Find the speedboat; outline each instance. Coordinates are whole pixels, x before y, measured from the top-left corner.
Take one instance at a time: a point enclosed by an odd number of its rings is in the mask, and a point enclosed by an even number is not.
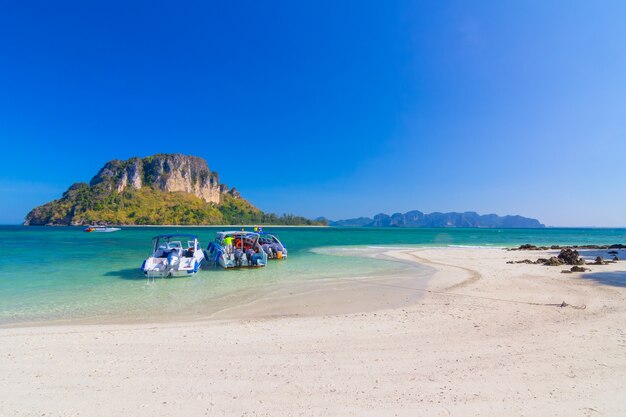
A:
[[[122,229],[113,227],[96,226],[90,226],[83,230],[86,232],[105,232],[105,233],[118,231]]]
[[[264,251],[267,253],[270,259],[283,259],[287,257],[287,249],[281,242],[276,235],[271,234],[263,232],[260,232],[259,242]]]
[[[203,251],[196,235],[186,234],[172,234],[170,235],[161,235],[153,238],[152,253],[142,264],[141,269],[147,277],[160,277],[189,276],[197,273],[205,258]]]
[[[207,248],[208,258],[214,261],[216,265],[226,269],[240,267],[262,267],[267,264],[268,256],[259,243],[259,234],[254,232],[240,231],[225,231],[216,233],[214,241],[210,242]]]

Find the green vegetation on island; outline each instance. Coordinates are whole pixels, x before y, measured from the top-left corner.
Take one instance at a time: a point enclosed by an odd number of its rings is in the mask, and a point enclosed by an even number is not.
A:
[[[176,155],[156,155],[145,159],[133,158],[127,161],[111,161],[105,165],[89,184],[76,182],[58,199],[35,208],[26,216],[25,225],[77,225],[100,224],[133,225],[186,225],[241,224],[322,225],[323,222],[310,220],[303,217],[285,214],[281,216],[263,212],[241,197],[237,191],[220,184],[217,173],[209,171],[205,161],[199,158]]]

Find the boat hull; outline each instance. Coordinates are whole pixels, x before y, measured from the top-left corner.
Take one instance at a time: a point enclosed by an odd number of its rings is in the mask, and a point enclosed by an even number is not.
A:
[[[145,276],[150,277],[174,277],[193,276],[199,271],[204,261],[204,256],[201,251],[198,251],[198,256],[190,257],[181,257],[177,263],[173,265],[169,264],[167,258],[157,258],[151,257],[147,259],[144,262],[141,269]]]
[[[288,256],[287,251],[285,248],[284,250],[279,252],[268,258],[273,260],[276,259],[287,259]]]
[[[120,228],[106,228],[102,229],[96,229],[92,232],[101,233],[108,233],[115,232],[121,230]]]
[[[267,265],[268,259],[267,254],[263,252],[255,253],[249,263],[249,261],[244,253],[238,261],[233,253],[227,255],[224,248],[218,244],[212,243],[208,249],[208,259],[221,267],[225,269],[248,267],[263,267]]]
[[[110,227],[89,227],[84,230],[84,231],[90,233],[96,232],[97,233],[108,233],[115,232],[121,230],[120,228]]]
[[[267,265],[267,256],[260,256],[255,259],[252,259],[249,263],[246,255],[242,256],[240,262],[238,262],[233,255],[227,256],[229,255],[222,254],[218,259],[218,265],[225,269],[247,267],[263,267]],[[256,257],[259,254],[255,254]]]

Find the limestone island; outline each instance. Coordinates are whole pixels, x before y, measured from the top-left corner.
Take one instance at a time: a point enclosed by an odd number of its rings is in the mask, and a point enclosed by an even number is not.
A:
[[[114,160],[107,162],[91,180],[89,184],[81,182],[73,184],[60,198],[35,208],[27,214],[24,225],[69,225],[82,226],[92,224],[137,225],[208,225],[229,224],[326,225],[323,221],[310,220],[304,217],[286,214],[281,216],[263,212],[241,196],[237,190],[221,183],[217,172],[210,170],[205,160],[199,157],[176,154],[158,154],[142,158],[136,157],[125,160]]]

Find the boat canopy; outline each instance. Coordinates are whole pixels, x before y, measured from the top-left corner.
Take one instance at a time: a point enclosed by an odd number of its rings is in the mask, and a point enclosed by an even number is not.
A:
[[[190,234],[169,234],[165,235],[161,235],[153,237],[153,251],[155,255],[159,248],[163,243],[164,249],[172,249],[174,244],[176,244],[175,246],[182,249],[182,241],[185,240],[187,241],[187,247],[194,250],[198,250],[198,239],[196,235]]]
[[[218,239],[223,240],[223,238],[227,236],[240,237],[246,237],[250,238],[257,237],[258,239],[259,234],[255,232],[245,231],[225,231],[221,232],[217,232],[216,235],[216,240]]]
[[[189,234],[164,234],[166,235],[161,235],[153,237],[153,239],[170,239],[174,237],[181,238],[185,238],[189,239],[189,238],[193,239],[197,239],[197,235]]]

